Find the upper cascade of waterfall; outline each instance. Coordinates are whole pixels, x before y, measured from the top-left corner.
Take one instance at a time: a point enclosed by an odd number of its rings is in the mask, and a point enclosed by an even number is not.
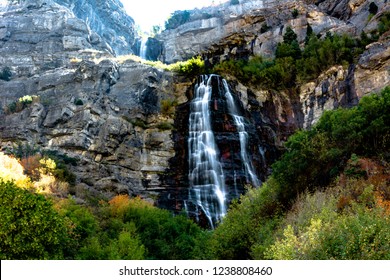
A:
[[[208,76],[204,75],[200,77],[194,88],[194,96],[190,104],[188,144],[188,152],[189,172],[188,176],[189,186],[188,199],[185,203],[185,207],[190,216],[194,216],[199,223],[200,218],[206,221],[212,229],[217,223],[222,220],[227,211],[229,200],[240,195],[244,186],[248,184],[256,187],[261,184],[254,166],[252,157],[248,151],[249,141],[249,134],[247,130],[247,121],[242,112],[238,99],[233,97],[227,82],[218,75],[213,74]],[[218,141],[215,134],[220,135]],[[227,175],[234,178],[228,179]],[[216,118],[221,119],[217,122]]]
[[[148,37],[142,37],[141,43],[140,46],[140,51],[139,55],[141,59],[145,59],[146,61],[147,57],[147,47]]]

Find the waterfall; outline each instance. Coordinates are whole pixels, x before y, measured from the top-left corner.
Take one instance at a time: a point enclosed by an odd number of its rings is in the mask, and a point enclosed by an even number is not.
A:
[[[240,147],[240,154],[242,162],[244,165],[246,176],[251,182],[252,186],[258,187],[261,183],[258,178],[254,169],[252,162],[249,157],[247,152],[248,140],[248,134],[245,128],[245,121],[244,117],[239,114],[239,111],[231,93],[227,81],[223,78],[223,82],[225,90],[225,95],[228,107],[228,110],[231,115],[232,116],[238,132],[239,133]]]
[[[211,228],[225,216],[230,199],[239,196],[246,183],[257,187],[261,184],[254,167],[251,158],[248,153],[249,135],[246,129],[246,120],[240,112],[242,111],[233,96],[226,81],[219,76],[213,74],[209,76],[201,76],[194,89],[194,97],[190,104],[188,146],[188,153],[189,171],[188,175],[189,185],[188,198],[184,203],[184,207],[189,215],[196,218],[199,223],[202,218],[201,223],[208,223]],[[230,120],[234,126],[227,125],[228,130],[223,129],[224,123]],[[223,153],[227,148],[231,151],[227,154]],[[220,155],[219,144],[222,149]],[[212,116],[220,119],[211,119]],[[213,127],[218,130],[213,132]],[[218,146],[216,139],[219,139]],[[224,122],[222,118],[227,118]]]
[[[141,59],[145,59],[146,61],[147,57],[146,59],[147,49],[147,45],[148,37],[142,37],[140,48],[140,55],[139,55]]]
[[[189,137],[188,141],[189,163],[189,181],[190,185],[188,201],[196,208],[192,211],[198,219],[202,213],[205,215],[212,229],[216,222],[220,220],[227,212],[225,186],[223,170],[221,164],[218,159],[219,157],[219,152],[215,142],[214,134],[211,127],[211,122],[209,106],[211,99],[212,92],[211,81],[215,75],[208,76],[201,76],[201,81],[195,86],[194,98],[190,104],[191,108],[189,119]],[[189,209],[188,203],[186,203],[187,213]]]

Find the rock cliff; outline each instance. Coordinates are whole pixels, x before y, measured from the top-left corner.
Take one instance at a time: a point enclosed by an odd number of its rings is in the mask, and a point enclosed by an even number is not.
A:
[[[160,203],[165,207],[179,211],[183,208],[183,197],[187,194],[188,178],[187,146],[189,109],[193,91],[193,80],[115,55],[130,52],[135,45],[133,21],[124,15],[120,1],[93,1],[40,0],[0,7],[0,148],[6,150],[18,142],[37,146],[44,150],[51,150],[78,160],[76,165],[71,167],[77,178],[72,194],[83,199],[89,194],[108,197],[120,193],[142,196]],[[359,35],[362,30],[368,33],[378,25],[379,18],[389,9],[388,1],[374,1],[378,11],[368,19],[371,1],[350,1],[309,1],[245,1],[238,5],[225,4],[221,6],[192,11],[189,21],[165,32],[152,40],[156,47],[153,51],[153,57],[163,57],[168,63],[200,54],[211,65],[230,58],[247,58],[254,55],[273,57],[277,43],[281,42],[288,25],[297,33],[299,42],[303,44],[309,24],[318,36],[323,36],[329,31]],[[243,84],[233,77],[228,77],[233,94],[239,98],[254,140],[252,148],[256,157],[256,167],[262,179],[270,172],[269,164],[278,157],[284,141],[298,128],[311,128],[325,110],[354,105],[364,95],[390,84],[390,46],[388,34],[384,34],[378,41],[369,45],[356,63],[348,66],[335,65],[310,82],[300,85],[297,90],[267,90]],[[237,140],[220,130],[216,137],[222,148],[229,139],[237,146]],[[227,114],[221,111],[222,102],[216,97],[214,114],[223,117]],[[32,101],[25,104],[19,99],[28,96]],[[214,127],[222,127],[223,121],[216,121]],[[157,40],[163,43],[162,51]]]
[[[86,22],[89,28],[98,34],[112,49],[116,55],[120,55],[132,53],[135,53],[135,46],[138,35],[136,33],[134,20],[128,15],[124,9],[122,2],[118,0],[70,0],[54,0],[55,2],[68,8],[80,19]]]
[[[223,5],[191,11],[187,21],[175,28],[164,31],[159,37],[164,46],[163,55],[166,63],[182,60],[200,54],[211,65],[229,59],[244,59],[256,55],[273,58],[278,43],[283,42],[283,36],[289,26],[297,34],[300,47],[304,45],[309,25],[317,36],[325,36],[327,32],[359,37],[363,30],[367,34],[377,28],[381,17],[390,11],[390,6],[387,0],[377,1],[349,0],[343,1],[257,1],[241,1],[236,5],[232,5],[229,1]],[[294,96],[289,92],[264,91],[238,84],[237,90],[242,92],[245,99],[252,95],[255,101],[262,106],[258,107],[265,120],[271,111],[276,113],[274,120],[269,122],[269,126],[281,128],[275,131],[277,142],[285,140],[283,136],[300,127],[309,128],[318,120],[324,110],[328,110],[343,106],[354,106],[364,94],[377,91],[389,84],[389,34],[384,34],[377,43],[368,46],[357,63],[348,67],[336,66],[329,69],[315,80],[307,84],[300,85],[298,95]],[[262,104],[270,104],[271,108]],[[236,79],[230,77],[231,82]]]
[[[173,74],[123,58],[117,58],[111,55],[109,45],[82,20],[76,17],[70,9],[53,2],[39,1],[32,4],[9,6],[2,10],[0,16],[0,71],[4,74],[0,80],[0,149],[5,150],[18,142],[36,146],[43,150],[51,150],[78,160],[78,165],[71,167],[77,178],[77,184],[72,192],[81,198],[91,191],[95,195],[111,196],[118,193],[151,197],[153,192],[160,187],[159,176],[168,166],[168,161],[174,154],[170,128],[173,121],[171,113],[162,111],[163,100],[172,101],[176,92]],[[22,105],[21,97],[31,98],[32,102]]]

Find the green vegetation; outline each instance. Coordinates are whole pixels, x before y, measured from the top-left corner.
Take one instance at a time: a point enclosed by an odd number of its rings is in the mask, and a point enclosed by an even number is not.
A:
[[[273,165],[273,173],[260,189],[248,189],[247,193],[232,204],[223,222],[212,231],[202,229],[184,215],[174,215],[168,211],[156,208],[141,198],[130,198],[125,195],[116,196],[108,201],[102,200],[94,205],[78,204],[71,198],[38,194],[38,190],[32,182],[34,173],[27,180],[22,168],[15,158],[0,156],[0,201],[0,258],[5,259],[258,259],[390,259],[390,224],[389,151],[390,87],[380,93],[364,97],[357,107],[326,112],[315,127],[308,131],[299,131],[286,142],[286,151],[279,161]],[[37,157],[39,176],[55,173],[60,157],[65,164],[78,164],[74,159],[51,152]],[[37,156],[37,149],[28,145],[17,145],[14,150],[15,154],[21,156],[20,163],[25,159]]]
[[[157,123],[156,128],[157,128],[161,131],[169,130],[173,130],[174,128],[174,127],[171,123],[167,122],[162,122],[158,124]]]
[[[236,5],[240,4],[239,0],[230,0],[230,5]]]
[[[295,20],[299,15],[299,11],[296,9],[295,9],[292,11],[292,15]]]
[[[51,151],[49,150],[43,151],[38,148],[34,145],[18,143],[13,146],[14,147],[7,152],[17,158],[20,162],[24,169],[25,174],[31,177],[31,179],[36,181],[40,179],[41,175],[45,174],[49,174],[55,177],[58,181],[67,183],[71,185],[71,186],[75,184],[76,176],[69,170],[68,165],[73,165],[74,167],[77,163],[77,160],[66,155],[61,155],[56,151]]]
[[[297,36],[291,28],[287,27],[283,39],[283,43],[278,44],[275,55],[275,59],[269,60],[257,56],[247,60],[226,60],[214,66],[213,72],[223,75],[230,75],[235,77],[239,80],[244,83],[255,85],[267,89],[289,89],[317,78],[324,71],[335,65],[343,65],[346,67],[355,61],[359,54],[363,52],[365,45],[372,41],[367,36],[359,40],[351,38],[345,35],[333,35],[329,33],[324,39],[319,39],[313,32],[308,24],[305,48],[301,50],[297,40]]]
[[[278,90],[282,89],[293,89],[300,85],[316,79],[319,75],[333,66],[340,65],[347,67],[356,61],[367,45],[378,40],[384,34],[390,30],[390,13],[385,13],[380,17],[377,30],[373,31],[369,34],[362,32],[360,39],[352,38],[346,35],[342,35],[327,33],[325,37],[321,39],[314,33],[310,25],[307,26],[307,35],[304,48],[300,48],[296,34],[291,27],[287,27],[283,38],[283,42],[278,44],[275,54],[275,59],[270,60],[257,56],[246,59],[236,60],[230,59],[214,65],[212,72],[222,75],[226,75],[236,77],[241,83],[257,86],[264,89],[274,89]],[[370,11],[373,15],[378,12],[375,3],[370,4]],[[268,31],[269,27],[264,23],[261,29],[262,33]],[[293,16],[298,16],[297,11],[292,11]]]
[[[175,11],[175,12],[171,14],[170,18],[165,22],[165,29],[174,29],[183,24],[189,21],[190,17],[190,12],[186,10],[182,11]]]
[[[11,80],[12,74],[11,69],[8,67],[4,67],[0,72],[0,80],[9,81]]]
[[[75,99],[74,103],[76,106],[80,106],[84,105],[84,101],[83,103],[82,99]]]
[[[190,59],[186,61],[182,61],[174,63],[175,64],[168,65],[167,70],[168,70],[172,71],[189,78],[193,78],[198,76],[201,74],[205,73],[205,64],[203,60],[200,56],[198,56]]]
[[[23,110],[33,103],[40,102],[40,97],[35,95],[31,96],[30,95],[26,95],[13,102],[9,104],[8,105],[5,112],[9,114],[19,112]]]
[[[179,61],[175,63],[169,65],[165,64],[160,61],[154,61],[144,60],[137,56],[133,55],[123,55],[125,56],[120,56],[116,58],[119,63],[123,63],[125,61],[129,60],[147,64],[148,65],[161,69],[174,72],[180,75],[184,76],[188,78],[193,78],[197,77],[201,74],[204,74],[206,71],[204,60],[199,56],[191,58],[186,61]]]
[[[8,182],[4,182],[0,177],[0,259],[57,259],[62,258],[63,246],[67,245],[67,229],[65,220],[53,209],[52,205],[43,195],[35,194],[17,187],[14,183]]]
[[[173,116],[175,112],[175,108],[178,104],[176,100],[172,99],[163,99],[165,100],[161,100],[161,112],[163,115],[172,117]]]
[[[267,258],[278,259],[389,259],[389,232],[390,196],[388,167],[389,151],[389,123],[385,121],[390,118],[390,88],[385,88],[380,95],[374,95],[363,97],[358,107],[327,112],[311,131],[298,131],[286,142],[286,151],[282,158],[273,165],[273,173],[260,189],[250,190],[236,203],[231,206],[224,221],[215,231],[209,245],[215,258],[242,259],[252,258],[261,259]]]

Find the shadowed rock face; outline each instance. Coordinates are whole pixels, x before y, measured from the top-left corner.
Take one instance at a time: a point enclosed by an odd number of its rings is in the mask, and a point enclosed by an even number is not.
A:
[[[68,8],[80,19],[84,20],[87,23],[88,27],[101,37],[113,50],[114,54],[119,55],[135,53],[135,44],[137,35],[136,34],[134,21],[126,12],[121,1],[117,0],[54,0],[55,2]]]

